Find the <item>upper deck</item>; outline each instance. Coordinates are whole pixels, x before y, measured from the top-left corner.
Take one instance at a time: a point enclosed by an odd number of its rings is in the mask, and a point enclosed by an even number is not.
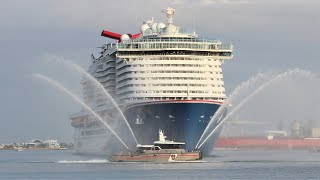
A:
[[[136,56],[143,56],[172,55],[170,54],[179,55],[184,55],[213,56],[218,59],[231,59],[232,57],[233,45],[230,43],[226,44],[218,40],[211,40],[198,38],[197,34],[194,32],[189,32],[185,31],[179,27],[173,25],[173,16],[176,11],[172,8],[167,8],[162,11],[167,14],[167,24],[154,22],[154,19],[147,21],[141,26],[139,34],[124,34],[122,35],[107,31],[103,31],[101,35],[111,38],[119,40],[114,44],[105,44],[104,51],[110,53],[116,53],[117,57],[124,58],[128,58]]]

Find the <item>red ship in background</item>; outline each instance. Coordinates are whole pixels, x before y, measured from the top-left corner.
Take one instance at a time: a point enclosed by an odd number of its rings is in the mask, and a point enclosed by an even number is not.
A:
[[[303,124],[297,121],[296,121],[291,124],[291,135],[287,136],[287,131],[266,131],[266,136],[221,136],[216,142],[214,148],[217,149],[279,149],[283,150],[300,149],[312,150],[320,152],[320,128],[315,128],[313,123],[308,122],[309,126],[305,129]]]
[[[215,148],[239,149],[308,149],[313,150],[313,149],[317,150],[320,149],[320,138],[284,138],[274,139],[270,140],[265,137],[222,137],[217,140],[217,141],[215,145]]]

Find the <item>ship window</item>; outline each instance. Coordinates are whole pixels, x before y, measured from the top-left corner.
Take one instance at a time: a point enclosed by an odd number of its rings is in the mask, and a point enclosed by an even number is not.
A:
[[[161,149],[182,149],[183,148],[181,144],[158,144],[156,145],[160,146]]]

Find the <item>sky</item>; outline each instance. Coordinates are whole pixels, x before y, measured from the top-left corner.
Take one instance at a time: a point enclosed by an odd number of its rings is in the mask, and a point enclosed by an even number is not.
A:
[[[150,0],[131,1],[127,0],[110,1],[106,0],[57,0],[53,1],[45,0],[2,0],[0,8],[0,127],[0,143],[17,142],[27,142],[35,138],[42,139],[56,138],[61,141],[72,142],[73,136],[73,129],[70,124],[69,115],[78,111],[81,107],[70,98],[39,80],[32,78],[32,73],[42,73],[60,82],[81,96],[80,76],[56,64],[48,63],[48,57],[62,57],[80,65],[84,68],[89,68],[91,52],[97,56],[97,47],[112,40],[99,36],[103,29],[120,33],[138,33],[143,21],[148,20],[154,17],[157,22],[165,22],[165,15],[161,13],[161,9],[171,6],[176,9],[174,24],[184,28],[195,29],[198,36],[210,39],[218,39],[224,42],[231,42],[235,45],[234,58],[230,61],[225,61],[223,69],[226,91],[229,95],[242,82],[247,80],[259,72],[276,71],[285,71],[291,68],[299,68],[308,70],[315,74],[320,74],[320,60],[318,51],[320,39],[320,1],[312,0],[204,0],[197,1],[187,0],[164,1]],[[291,90],[290,86],[299,87],[299,83],[287,84],[281,83],[284,95]],[[319,95],[314,91],[303,90],[299,95],[304,96],[306,92],[311,94],[311,99],[319,99]],[[311,89],[318,88],[318,81],[313,81],[307,85]],[[270,94],[278,90],[274,90],[263,95],[270,100]],[[317,107],[317,102],[307,101],[313,107]],[[285,100],[292,101],[292,95]],[[261,112],[257,110],[254,114]]]

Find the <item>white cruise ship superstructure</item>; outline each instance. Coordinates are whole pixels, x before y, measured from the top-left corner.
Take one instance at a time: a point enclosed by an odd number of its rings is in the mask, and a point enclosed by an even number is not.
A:
[[[107,43],[103,45],[100,57],[96,58],[92,57],[92,63],[89,69],[90,74],[98,80],[116,101],[130,125],[139,143],[144,144],[152,143],[157,136],[158,129],[162,129],[170,138],[179,141],[186,142],[187,149],[194,148],[206,126],[217,110],[226,98],[222,70],[223,61],[232,59],[233,44],[224,44],[218,40],[211,40],[199,38],[195,32],[187,33],[173,24],[173,16],[175,11],[172,7],[162,10],[167,16],[167,23],[158,23],[153,19],[145,22],[140,28],[140,34],[119,34],[104,30],[101,35],[118,41],[114,43]],[[111,135],[104,126],[87,112],[83,110],[71,116],[72,124],[75,129],[75,146],[78,152],[85,153],[97,153],[102,152],[108,148],[106,135]],[[83,80],[83,96],[85,102],[101,115],[113,118],[119,118],[110,109],[108,99],[100,93],[95,91],[89,80]]]

